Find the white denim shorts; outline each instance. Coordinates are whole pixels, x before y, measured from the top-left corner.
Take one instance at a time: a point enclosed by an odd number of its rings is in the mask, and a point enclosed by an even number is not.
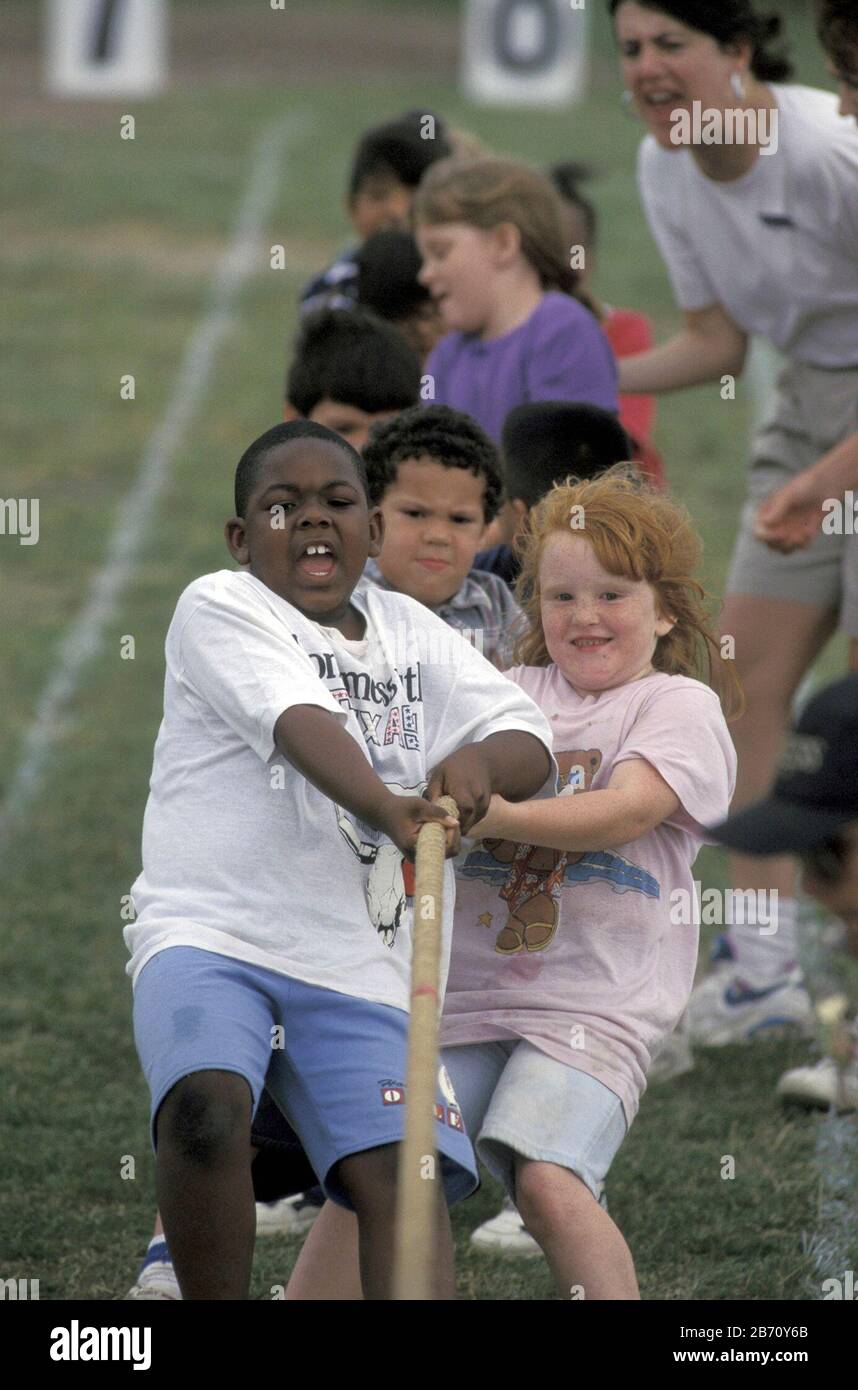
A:
[[[442,1059],[449,1072],[469,1137],[486,1168],[503,1183],[514,1200],[515,1155],[564,1166],[576,1174],[599,1201],[604,1179],[628,1129],[621,1101],[609,1088],[582,1070],[561,1063],[522,1038],[461,1045],[444,1049]]]

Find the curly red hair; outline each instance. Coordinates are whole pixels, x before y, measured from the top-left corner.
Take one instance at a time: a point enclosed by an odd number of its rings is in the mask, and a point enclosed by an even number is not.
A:
[[[658,640],[652,662],[656,670],[700,679],[716,690],[728,717],[736,718],[744,705],[736,670],[724,658],[707,610],[708,595],[695,576],[702,557],[702,542],[686,509],[664,493],[651,488],[630,465],[619,464],[586,481],[570,477],[558,484],[531,510],[515,547],[522,563],[516,593],[529,621],[529,630],[516,643],[514,659],[519,664],[545,666],[551,663],[542,623],[539,575],[543,551],[548,537],[557,532],[580,535],[590,543],[601,566],[610,573],[650,584],[655,592],[658,611],[675,622],[670,632]]]

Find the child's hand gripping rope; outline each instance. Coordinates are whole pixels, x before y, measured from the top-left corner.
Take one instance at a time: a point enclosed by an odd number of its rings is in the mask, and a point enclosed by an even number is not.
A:
[[[380,828],[388,835],[408,861],[414,861],[420,830],[427,824],[436,824],[444,831],[445,857],[455,856],[460,850],[460,829],[458,821],[430,798],[404,797],[391,794],[379,814]]]
[[[439,994],[445,850],[444,825],[436,820],[424,824],[417,843],[412,950],[411,998],[406,1097],[406,1132],[400,1155],[397,1202],[395,1297],[400,1300],[425,1300],[433,1297],[433,1256],[440,1189],[435,1134],[435,1102],[438,1053]],[[457,816],[455,800],[444,795],[439,803],[450,820]]]
[[[465,745],[454,752],[433,770],[426,794],[430,801],[436,802],[445,797],[453,798],[458,808],[459,826],[462,834],[468,834],[472,826],[484,817],[488,810],[492,794],[492,771],[483,745],[477,743]]]

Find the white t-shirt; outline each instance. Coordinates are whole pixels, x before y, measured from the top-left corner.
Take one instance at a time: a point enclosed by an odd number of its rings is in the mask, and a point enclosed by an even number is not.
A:
[[[759,156],[746,176],[730,182],[717,182],[702,175],[689,148],[663,149],[651,135],[645,138],[639,150],[638,179],[644,209],[666,265],[678,303],[684,310],[697,310],[719,303],[746,332],[763,335],[792,359],[812,366],[833,368],[858,365],[858,129],[853,121],[838,116],[835,95],[804,86],[771,84],[778,104],[778,141],[775,153]]]
[[[351,995],[407,1009],[410,956],[410,907],[404,893],[401,855],[389,839],[335,805],[276,751],[272,734],[278,716],[293,704],[317,705],[338,717],[384,782],[400,795],[421,795],[432,769],[459,746],[511,728],[531,732],[551,751],[550,727],[533,702],[437,617],[411,598],[370,587],[355,593],[352,602],[368,619],[364,641],[350,642],[312,622],[248,572],[221,571],[193,581],[180,598],[167,636],[165,698],[143,828],[143,870],[131,890],[137,917],[124,931],[133,979],[154,953],[171,946],[196,946]],[[445,882],[443,980],[447,966],[454,900],[453,868],[448,861]]]

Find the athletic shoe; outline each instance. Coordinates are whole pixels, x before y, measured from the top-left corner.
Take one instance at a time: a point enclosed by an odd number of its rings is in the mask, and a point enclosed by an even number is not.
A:
[[[541,1248],[525,1228],[523,1221],[511,1199],[507,1196],[497,1216],[485,1222],[471,1233],[470,1243],[475,1249],[490,1253],[529,1258],[542,1254]],[[602,1184],[599,1201],[603,1209],[607,1212],[607,1201],[605,1189]]]
[[[307,1192],[288,1197],[274,1202],[256,1204],[256,1231],[258,1236],[276,1235],[293,1237],[305,1234],[313,1225],[325,1200],[324,1194],[320,1188],[314,1188]]]
[[[813,1008],[800,971],[796,968],[764,988],[753,988],[733,974],[726,975],[720,971],[705,978],[693,991],[687,1008],[686,1024],[691,1043],[702,1047],[715,1047],[756,1040],[760,1035],[796,1031],[805,1036],[812,1036],[815,1030]]]
[[[511,1199],[507,1196],[498,1215],[482,1224],[472,1232],[470,1239],[471,1246],[479,1250],[529,1258],[541,1255],[541,1250],[538,1244],[527,1231],[521,1218]]]
[[[136,1281],[123,1300],[181,1300],[182,1296],[165,1240],[150,1245]]]
[[[780,1078],[776,1092],[785,1102],[808,1107],[833,1108],[839,1113],[846,1113],[858,1109],[858,1024],[854,1020],[847,1028],[847,1034],[851,1034],[853,1046],[852,1056],[840,1067],[833,1056],[826,1056],[815,1065],[795,1068],[787,1072]]]
[[[780,1079],[777,1086],[777,1093],[784,1101],[810,1108],[836,1109],[838,1113],[846,1113],[858,1109],[858,1059],[840,1069],[832,1058],[827,1057],[814,1066],[799,1067],[786,1072]]]

